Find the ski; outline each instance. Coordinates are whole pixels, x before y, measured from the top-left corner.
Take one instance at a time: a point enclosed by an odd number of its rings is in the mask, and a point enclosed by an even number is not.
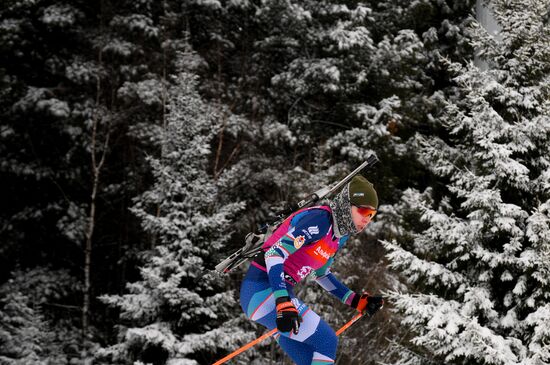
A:
[[[371,155],[363,163],[344,178],[331,187],[324,187],[316,191],[301,201],[276,215],[276,219],[273,223],[265,225],[261,228],[259,233],[249,233],[245,239],[245,245],[217,265],[214,270],[219,273],[228,273],[248,260],[253,258],[261,252],[261,248],[266,238],[270,236],[273,232],[284,220],[287,216],[300,209],[311,206],[321,200],[333,195],[363,169],[372,167],[379,160],[375,155]]]

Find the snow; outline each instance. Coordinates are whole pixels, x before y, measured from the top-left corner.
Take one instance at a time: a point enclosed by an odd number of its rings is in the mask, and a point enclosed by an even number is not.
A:
[[[57,4],[49,6],[45,9],[43,14],[40,19],[43,22],[48,25],[53,25],[59,27],[68,27],[74,24],[82,15],[79,11],[71,6],[66,4],[62,5]]]
[[[351,30],[345,29],[347,28],[347,24],[340,22],[336,28],[331,31],[330,35],[333,40],[338,43],[338,50],[347,50],[357,46],[374,48],[372,46],[372,40],[370,36],[370,33],[367,28],[361,26],[355,27]]]
[[[550,361],[548,297],[541,288],[546,287],[549,273],[550,227],[548,203],[548,163],[547,158],[550,135],[544,115],[548,113],[549,102],[547,95],[542,97],[540,84],[545,82],[544,76],[534,82],[526,81],[533,70],[540,66],[526,56],[531,51],[508,48],[520,39],[538,39],[525,48],[532,47],[548,52],[548,44],[531,28],[524,24],[533,20],[532,8],[518,7],[512,12],[500,2],[495,2],[496,20],[513,18],[514,27],[505,21],[501,33],[502,41],[498,48],[485,39],[485,35],[472,28],[472,44],[494,60],[489,69],[481,70],[470,64],[449,66],[456,73],[455,101],[446,101],[446,112],[433,121],[450,133],[451,137],[426,136],[421,133],[417,136],[419,157],[427,169],[441,177],[446,189],[443,198],[431,199],[433,190],[427,189],[424,194],[408,192],[403,195],[405,211],[418,211],[425,226],[418,232],[413,230],[406,239],[384,242],[390,264],[406,280],[415,284],[409,287],[414,294],[395,293],[392,298],[399,312],[415,335],[411,341],[425,353],[449,363],[520,364],[542,364]],[[456,35],[461,29],[444,25],[447,37]],[[539,127],[534,127],[533,120],[541,120]],[[403,352],[402,359],[411,358]]]
[[[357,363],[385,363],[375,351],[356,351],[361,346],[371,349],[378,336],[396,341],[393,365],[462,364],[542,365],[550,363],[550,79],[548,26],[540,22],[549,1],[492,1],[489,5],[501,27],[498,38],[482,30],[461,2],[429,1],[364,3],[232,0],[222,1],[160,2],[141,0],[101,12],[78,2],[8,1],[0,25],[1,55],[12,63],[2,69],[3,118],[0,168],[12,185],[5,191],[21,193],[19,206],[3,209],[1,254],[18,266],[0,287],[0,363],[7,350],[20,363],[80,363],[76,358],[59,359],[60,354],[83,347],[73,324],[50,322],[48,305],[80,301],[79,265],[67,258],[80,257],[89,208],[89,140],[93,116],[111,120],[114,136],[107,155],[107,169],[100,182],[100,212],[129,208],[119,201],[133,201],[130,218],[121,213],[121,221],[107,222],[104,215],[98,223],[96,275],[111,272],[101,266],[110,245],[118,245],[123,266],[139,261],[131,282],[117,294],[98,296],[116,323],[98,356],[107,362],[145,364],[144,352],[165,354],[168,365],[197,365],[215,354],[226,353],[254,338],[258,330],[240,312],[237,293],[240,276],[220,279],[209,271],[221,254],[240,242],[234,233],[247,231],[293,197],[334,180],[367,154],[377,153],[384,162],[374,173],[383,202],[365,237],[353,239],[339,269],[353,287],[387,285],[392,289],[383,319],[373,318],[340,350],[362,357]],[[319,292],[303,290],[334,324],[348,314],[320,300]],[[47,237],[35,256],[17,257],[19,251],[32,254],[44,231]],[[266,349],[243,355],[240,364],[266,362],[249,360]],[[36,260],[51,260],[52,267],[26,268]],[[478,68],[470,49],[490,63]],[[96,80],[100,80],[101,96],[96,100]],[[73,272],[53,268],[68,264]]]
[[[117,94],[120,98],[125,99],[129,103],[138,101],[150,106],[153,105],[162,105],[163,101],[164,86],[161,80],[153,79],[143,80],[136,83],[127,81],[118,89]]]
[[[147,16],[142,14],[132,14],[125,16],[116,16],[111,20],[110,25],[116,27],[121,27],[134,34],[142,34],[148,38],[154,39],[158,37],[160,32],[159,28],[153,25],[153,20]]]
[[[110,40],[103,48],[103,52],[112,54],[124,57],[130,57],[136,49],[136,47],[133,43],[120,39],[115,38]]]

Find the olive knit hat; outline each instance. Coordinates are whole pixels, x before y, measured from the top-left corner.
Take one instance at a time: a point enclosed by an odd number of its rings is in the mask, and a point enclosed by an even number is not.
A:
[[[350,201],[351,205],[367,207],[378,208],[378,199],[377,194],[372,184],[364,177],[360,175],[354,176],[349,185],[349,191]]]

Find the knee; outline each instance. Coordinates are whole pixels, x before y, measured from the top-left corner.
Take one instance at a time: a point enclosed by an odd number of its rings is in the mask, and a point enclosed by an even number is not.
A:
[[[338,343],[338,338],[336,335],[335,331],[330,328],[330,332],[327,335],[327,339],[328,345],[335,354],[337,349]]]
[[[335,358],[338,344],[338,338],[334,330],[327,324],[323,322],[322,329],[319,327],[320,335],[317,340],[318,345],[317,346],[317,351],[320,353],[330,357],[333,359]]]

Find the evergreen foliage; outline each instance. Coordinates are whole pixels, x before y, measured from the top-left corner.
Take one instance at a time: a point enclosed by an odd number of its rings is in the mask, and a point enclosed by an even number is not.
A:
[[[548,177],[550,142],[549,96],[548,61],[550,33],[543,25],[540,15],[544,7],[543,2],[533,2],[529,8],[518,1],[496,1],[488,3],[502,29],[500,42],[494,39],[474,22],[468,31],[477,52],[489,63],[489,69],[484,71],[471,63],[448,62],[447,67],[454,75],[455,88],[446,96],[445,107],[436,121],[441,133],[429,135],[419,133],[415,138],[415,146],[419,159],[433,175],[436,184],[422,193],[411,189],[405,193],[402,220],[407,212],[414,212],[419,225],[409,239],[384,243],[393,268],[398,269],[412,286],[410,293],[394,293],[396,307],[404,314],[404,322],[414,332],[413,347],[400,351],[400,363],[497,364],[540,364],[549,362],[548,331],[549,270],[548,257],[550,242],[547,235],[550,229]]]
[[[217,278],[208,270],[242,244],[242,238],[290,203],[340,178],[374,152],[382,162],[367,175],[379,192],[381,207],[366,236],[355,237],[339,255],[333,271],[352,289],[376,292],[391,289],[396,291],[386,310],[350,329],[339,347],[339,364],[515,363],[538,364],[549,362],[548,298],[549,220],[549,31],[547,5],[541,0],[488,2],[503,30],[496,41],[471,18],[475,1],[397,0],[354,2],[339,0],[124,1],[8,0],[0,3],[0,174],[4,183],[0,198],[0,362],[39,364],[92,362],[90,355],[101,345],[95,363],[209,364],[264,331],[245,320],[236,301],[246,264],[229,277]],[[353,314],[312,283],[298,288],[298,295],[337,328]],[[84,251],[92,222],[90,337],[81,339],[82,292],[86,290]],[[236,363],[264,364],[283,357],[279,350],[269,353],[265,344],[240,356]],[[104,152],[105,162],[97,175],[92,166],[92,153],[98,161]],[[476,54],[490,67],[483,71],[471,63]],[[91,196],[96,179],[98,183],[95,201]],[[403,275],[387,270],[388,262]]]
[[[80,333],[76,324],[71,316],[65,315],[61,303],[66,302],[77,293],[79,288],[74,283],[74,279],[64,270],[57,271],[41,267],[25,271],[16,270],[10,279],[0,287],[0,321],[2,325],[0,329],[0,363],[7,364],[69,364],[71,360],[80,358],[79,347]]]
[[[243,207],[241,203],[226,202],[223,191],[208,170],[212,141],[219,128],[217,110],[200,99],[198,94],[196,76],[182,72],[170,89],[166,129],[163,134],[163,152],[161,158],[150,158],[155,180],[154,185],[137,200],[132,210],[140,219],[144,229],[155,241],[154,251],[140,272],[143,279],[128,285],[129,293],[119,296],[104,296],[103,301],[119,308],[123,326],[120,334],[121,342],[105,351],[114,361],[125,363],[136,361],[159,363],[184,364],[208,363],[215,360],[215,354],[227,351],[249,335],[238,327],[239,319],[235,317],[236,297],[234,290],[226,289],[224,279],[205,269],[215,266],[215,253],[221,249],[232,233],[232,219]]]

